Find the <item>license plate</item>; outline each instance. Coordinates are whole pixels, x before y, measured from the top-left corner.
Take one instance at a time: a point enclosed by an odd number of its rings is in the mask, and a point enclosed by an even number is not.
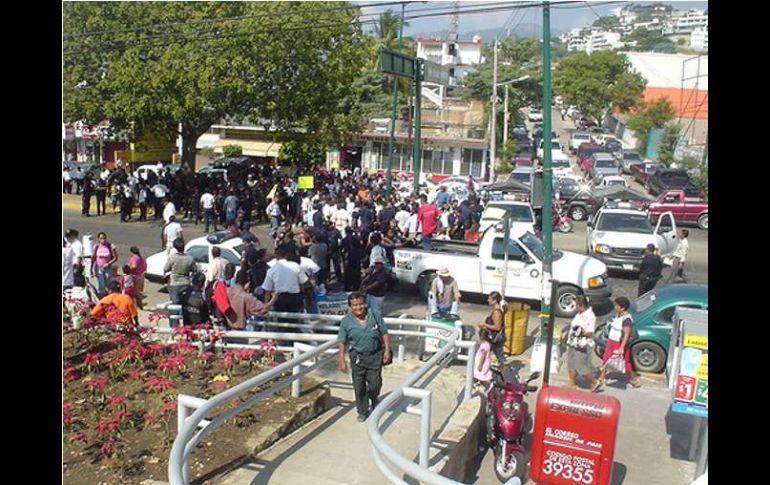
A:
[[[622,266],[623,270],[629,271],[633,271],[634,270],[634,266],[631,264],[623,264]]]

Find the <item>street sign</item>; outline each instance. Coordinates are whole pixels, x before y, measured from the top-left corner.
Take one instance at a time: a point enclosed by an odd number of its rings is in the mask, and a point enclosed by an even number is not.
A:
[[[449,72],[448,68],[436,63],[429,61],[423,61],[424,68],[423,77],[423,81],[445,85],[445,86],[449,84]]]
[[[390,74],[402,77],[414,78],[415,74],[415,70],[416,58],[396,52],[384,49],[380,49],[380,71],[387,74]]]

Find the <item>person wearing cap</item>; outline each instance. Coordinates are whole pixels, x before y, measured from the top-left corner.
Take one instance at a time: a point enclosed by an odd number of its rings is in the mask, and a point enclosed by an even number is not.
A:
[[[108,294],[101,299],[96,305],[91,312],[91,316],[98,318],[104,318],[107,314],[107,308],[112,307],[116,309],[116,312],[110,314],[111,318],[118,319],[109,323],[117,323],[133,325],[138,325],[138,313],[133,298],[127,295],[121,293],[119,282],[112,280],[107,283]]]
[[[390,346],[390,337],[381,312],[366,306],[364,296],[358,292],[353,292],[348,297],[349,310],[340,323],[337,339],[339,347],[339,358],[338,367],[341,372],[348,373],[348,366],[345,357],[346,349],[350,360],[350,366],[355,394],[358,422],[365,422],[372,409],[377,406],[382,385],[382,366],[389,364],[392,360],[392,354]]]
[[[366,301],[367,307],[374,309],[381,313],[383,312],[384,299],[387,288],[387,283],[389,278],[388,273],[385,269],[385,259],[381,256],[376,256],[373,260],[374,265],[368,270],[367,274],[363,280],[361,286],[361,292],[366,295]]]
[[[458,314],[458,309],[461,296],[457,282],[450,274],[449,270],[446,266],[442,266],[437,273],[437,277],[433,279],[428,296],[428,300],[431,314],[439,312],[443,313]]]
[[[450,196],[448,192],[446,191],[447,187],[445,185],[441,185],[435,201],[437,207],[442,207],[444,203],[449,202]]]

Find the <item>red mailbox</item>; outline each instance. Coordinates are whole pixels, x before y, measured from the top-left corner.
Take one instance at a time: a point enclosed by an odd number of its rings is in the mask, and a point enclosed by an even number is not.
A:
[[[609,485],[611,481],[614,451],[620,412],[620,403],[616,398],[558,387],[544,387],[539,393],[537,402],[530,468],[530,476],[536,483],[544,485]]]

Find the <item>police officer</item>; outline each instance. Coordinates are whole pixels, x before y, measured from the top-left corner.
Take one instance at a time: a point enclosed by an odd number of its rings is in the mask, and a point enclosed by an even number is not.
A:
[[[381,313],[377,310],[367,309],[364,295],[358,292],[352,292],[348,297],[349,311],[340,324],[338,333],[339,353],[339,370],[344,373],[348,373],[348,367],[344,355],[347,347],[351,365],[353,384],[358,415],[357,422],[364,422],[373,408],[377,405],[382,383],[382,366],[391,363],[392,357],[389,335]],[[371,409],[367,406],[371,401]]]

